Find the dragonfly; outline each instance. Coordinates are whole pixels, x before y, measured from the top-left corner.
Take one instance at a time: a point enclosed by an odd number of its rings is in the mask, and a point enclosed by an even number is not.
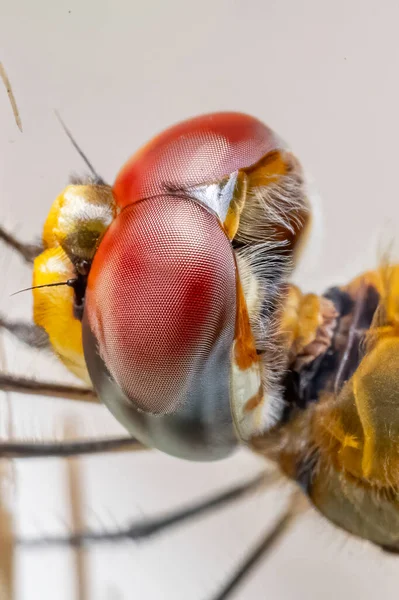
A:
[[[399,550],[398,471],[396,389],[399,322],[399,267],[385,258],[378,269],[363,273],[347,284],[334,283],[322,294],[304,292],[290,281],[312,234],[315,201],[306,172],[286,142],[260,120],[243,113],[224,112],[198,116],[174,125],[155,137],[125,163],[112,186],[103,181],[64,124],[64,129],[91,173],[87,177],[73,178],[50,207],[39,244],[25,243],[0,226],[0,240],[32,268],[33,320],[16,321],[0,316],[0,329],[34,350],[53,352],[67,370],[83,382],[79,385],[61,384],[0,372],[0,390],[94,404],[102,403],[127,432],[124,437],[44,443],[11,440],[0,443],[0,458],[8,459],[57,456],[67,458],[91,453],[158,451],[189,462],[221,462],[243,446],[265,462],[265,470],[258,476],[168,515],[135,522],[125,530],[96,533],[80,530],[68,536],[44,536],[12,542],[37,549],[68,544],[76,548],[117,539],[142,540],[232,503],[283,478],[292,482],[293,490],[286,509],[211,600],[229,599],[256,562],[270,551],[309,505],[336,527],[392,554]]]

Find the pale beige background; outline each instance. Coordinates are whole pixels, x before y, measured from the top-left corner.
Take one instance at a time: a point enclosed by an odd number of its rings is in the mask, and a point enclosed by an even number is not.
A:
[[[260,117],[287,139],[315,178],[323,200],[324,229],[319,249],[296,276],[306,288],[320,290],[376,264],[378,251],[393,241],[399,222],[399,195],[397,184],[399,117],[399,43],[398,38],[399,4],[393,0],[320,0],[188,1],[0,0],[0,56],[12,81],[24,128],[23,135],[17,130],[4,89],[0,86],[0,221],[27,240],[39,235],[49,206],[64,185],[71,171],[84,172],[82,163],[61,130],[52,112],[58,109],[97,168],[110,182],[127,157],[158,130],[192,114],[223,109],[246,111]],[[87,557],[88,600],[209,600],[246,550],[284,505],[285,490],[264,494],[144,544],[97,548]],[[398,598],[399,561],[350,540],[311,514],[300,521],[267,561],[262,562],[233,598],[244,600],[353,599]],[[260,469],[260,463],[244,453],[217,465],[193,465],[151,453],[84,459],[81,470],[87,526],[103,530],[177,506],[212,490],[222,489]],[[65,495],[65,465],[57,460],[17,463],[15,511],[16,526],[22,535],[36,535],[67,530],[69,515]],[[60,435],[65,416],[75,415],[81,434],[120,433],[120,427],[100,408],[93,411],[58,403],[12,396],[12,415],[16,434],[38,437]],[[17,600],[75,600],[71,553],[20,552],[17,564]],[[30,316],[30,294],[9,298],[11,292],[30,284],[30,272],[1,248],[1,282],[0,309],[15,317]],[[55,361],[29,352],[5,338],[9,370],[60,379],[69,379]],[[6,429],[6,401],[3,396],[0,414],[2,432]]]

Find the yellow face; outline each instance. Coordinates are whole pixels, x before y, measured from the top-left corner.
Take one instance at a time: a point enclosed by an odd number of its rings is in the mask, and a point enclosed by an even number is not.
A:
[[[74,293],[72,288],[65,286],[33,289],[34,308],[33,315],[35,323],[46,331],[53,349],[65,366],[77,377],[89,384],[90,382],[83,355],[81,323],[75,318],[73,310]],[[68,257],[60,245],[44,250],[34,261],[33,286],[45,285],[50,283],[63,282],[74,277],[74,269]]]
[[[69,185],[57,198],[52,205],[43,229],[43,239],[44,251],[35,259],[33,273],[33,286],[38,286],[65,281],[76,278],[78,270],[93,258],[96,249],[104,233],[116,215],[116,208],[110,186],[101,185]],[[90,381],[83,355],[81,324],[74,313],[74,290],[66,286],[33,289],[34,311],[33,316],[35,323],[47,332],[51,344],[55,352],[68,369],[79,378],[90,385]]]

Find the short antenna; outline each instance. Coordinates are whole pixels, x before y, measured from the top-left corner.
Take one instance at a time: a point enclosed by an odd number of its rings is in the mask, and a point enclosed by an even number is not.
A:
[[[69,280],[62,282],[58,282],[46,284],[38,285],[22,289],[18,291],[11,294],[10,296],[14,296],[21,293],[32,290],[43,288],[52,287],[65,286],[74,287],[74,285],[77,280],[75,279],[69,279]]]
[[[96,180],[102,181],[102,178],[98,174],[89,160],[78,144],[75,140],[72,134],[63,121],[57,110],[54,110],[55,114],[62,127],[75,149],[81,157],[86,164],[89,169],[94,176]]]

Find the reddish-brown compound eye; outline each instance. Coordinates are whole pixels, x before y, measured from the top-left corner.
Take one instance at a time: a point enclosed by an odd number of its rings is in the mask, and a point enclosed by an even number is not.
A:
[[[257,119],[246,114],[225,112],[205,115],[184,121],[168,129],[153,139],[128,161],[118,175],[113,190],[117,203],[123,207],[141,199],[164,193],[168,187],[191,187],[202,184],[219,181],[224,177],[255,164],[270,151],[284,146],[272,130]]]
[[[99,353],[112,377],[133,405],[145,412],[159,415],[173,413],[195,398],[203,398],[202,402],[212,402],[214,406],[229,405],[230,355],[234,337],[236,306],[236,277],[234,256],[230,243],[214,215],[194,201],[173,197],[158,197],[133,204],[122,211],[106,234],[95,257],[89,277],[85,311],[92,331],[97,341]]]

